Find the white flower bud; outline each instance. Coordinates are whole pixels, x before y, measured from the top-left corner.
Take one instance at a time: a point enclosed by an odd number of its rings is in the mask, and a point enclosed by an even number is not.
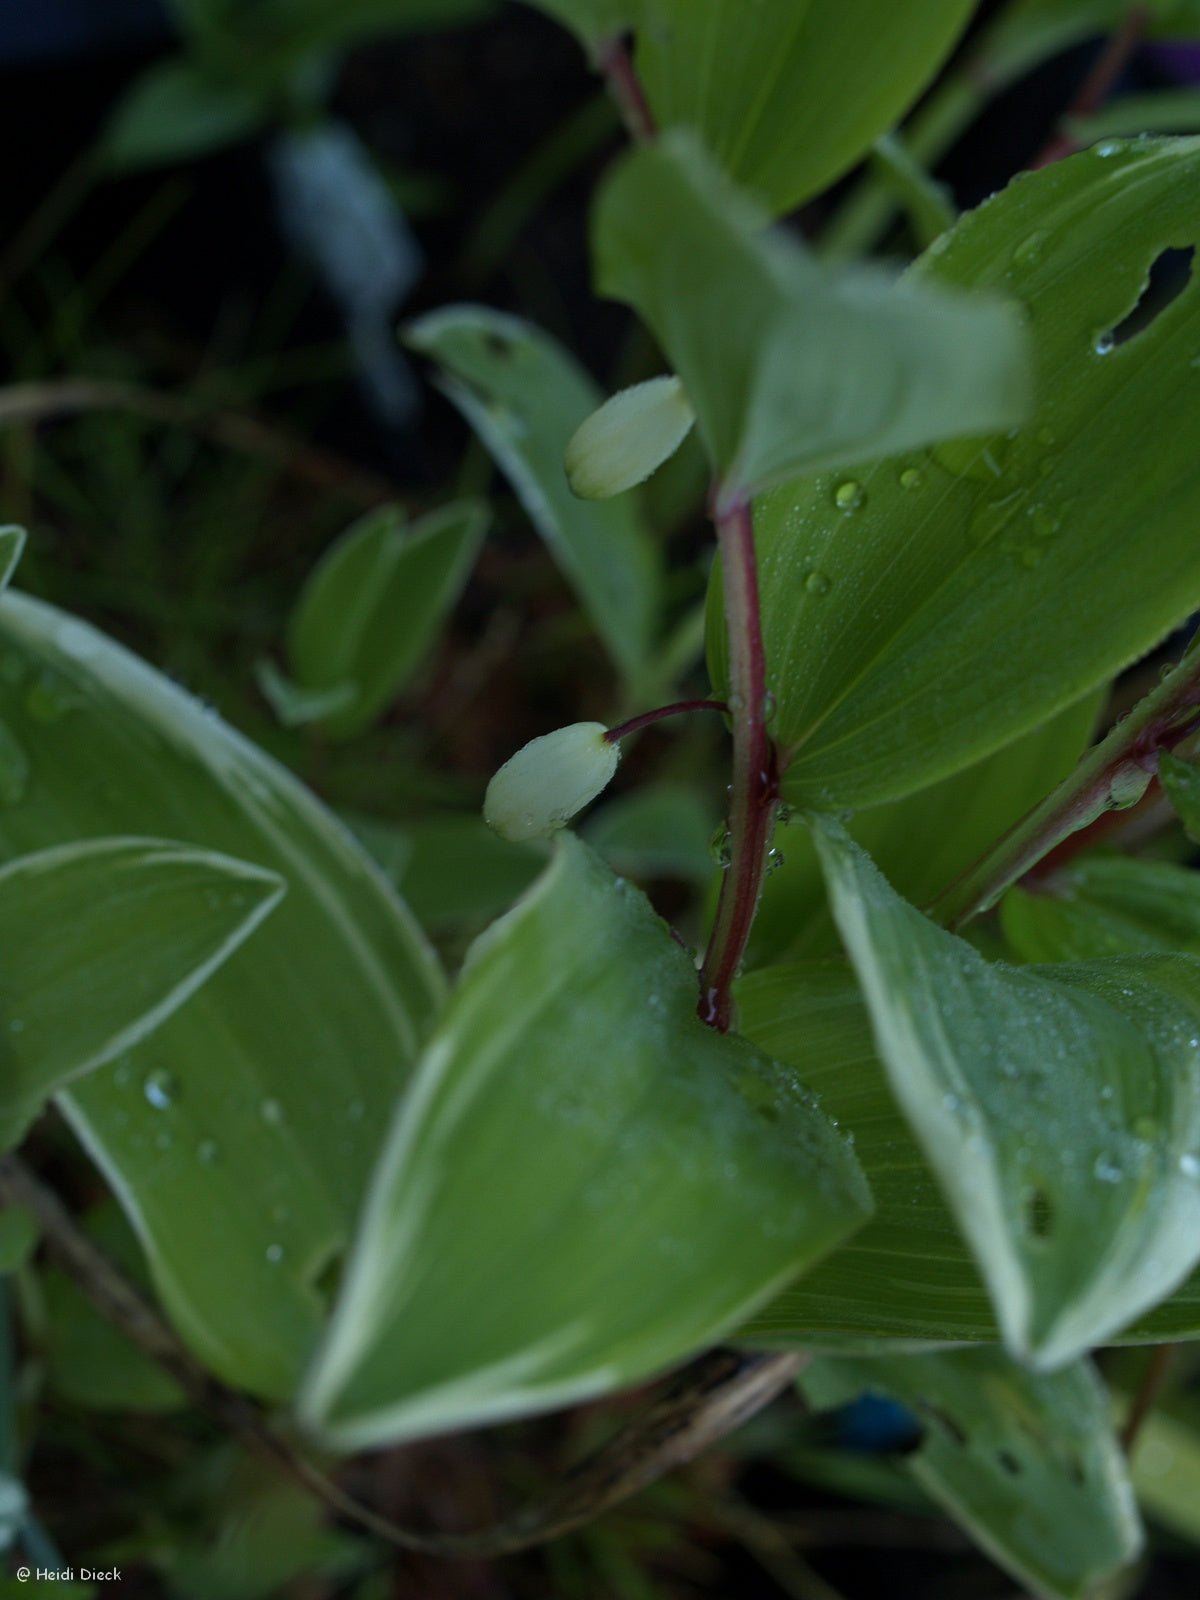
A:
[[[565,826],[568,821],[607,787],[615,772],[621,755],[617,744],[606,739],[607,728],[599,722],[580,722],[539,737],[524,745],[496,772],[488,786],[484,803],[484,820],[498,835],[513,842],[548,836]]]
[[[613,395],[580,426],[566,447],[565,465],[570,488],[583,499],[602,499],[617,495],[643,481],[677,450],[694,423],[694,414],[678,377],[666,375],[635,386]]]

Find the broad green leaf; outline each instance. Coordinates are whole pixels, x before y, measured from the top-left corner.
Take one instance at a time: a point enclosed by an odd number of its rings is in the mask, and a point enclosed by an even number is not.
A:
[[[659,124],[696,128],[732,177],[762,195],[775,213],[787,212],[844,173],[890,128],[934,76],[974,10],[973,0],[924,0],[919,7],[878,4],[878,0],[759,0],[748,17],[745,0],[640,0],[637,65]]]
[[[1011,291],[1029,312],[1037,350],[1039,406],[1029,425],[1019,432],[902,454],[859,471],[804,480],[765,498],[755,506],[769,679],[779,707],[772,731],[786,758],[785,798],[821,808],[868,806],[909,793],[994,751],[1111,676],[1157,641],[1200,603],[1200,545],[1193,535],[1200,504],[1200,461],[1189,445],[1200,422],[1200,384],[1190,361],[1200,342],[1200,298],[1192,284],[1139,334],[1109,347],[1108,339],[1139,300],[1150,266],[1165,249],[1195,243],[1200,142],[1149,141],[1079,156],[1023,177],[959,223],[919,265],[918,282]],[[709,638],[716,682],[722,681],[722,645],[714,627]],[[1154,560],[1132,561],[1134,548],[1154,550]]]
[[[759,1313],[742,1333],[754,1344],[827,1348],[867,1345],[884,1339],[902,1347],[966,1341],[996,1342],[997,1323],[979,1273],[893,1094],[874,1047],[869,1020],[852,974],[841,963],[807,963],[763,970],[743,979],[738,990],[740,1023],[747,1035],[766,1053],[792,1064],[819,1097],[824,1108],[851,1135],[877,1204],[872,1218],[853,1238]],[[1127,1328],[1116,1343],[1200,1337],[1200,1273],[1195,1273],[1171,1299]]]
[[[924,1355],[817,1360],[802,1375],[799,1386],[817,1410],[840,1406],[864,1392],[886,1395],[911,1409],[925,1427],[921,1446],[903,1460],[913,1478],[992,1558],[1037,1595],[1072,1600],[1092,1592],[1096,1582],[1132,1561],[1141,1547],[1141,1529],[1123,1455],[1110,1427],[1108,1397],[1092,1366],[1082,1361],[1054,1375],[1031,1375],[995,1349],[976,1349]]]
[[[1093,855],[1059,868],[1034,890],[1012,889],[1000,906],[1005,937],[1022,961],[1047,963],[1091,960],[1120,953],[1183,951],[1200,957],[1200,873],[1168,862],[1135,859],[1117,855]]]
[[[567,444],[564,463],[571,489],[583,499],[606,499],[622,493],[644,481],[675,453],[693,427],[694,415],[678,378],[665,375],[617,392],[583,423]]]
[[[697,1021],[695,968],[641,895],[617,878],[571,835],[561,835],[553,864],[532,892],[475,945],[379,1165],[332,1328],[302,1393],[304,1419],[338,1446],[357,1447],[541,1411],[637,1381],[718,1338],[859,1224],[870,1204],[853,1158],[796,1080],[738,1038],[717,1036]]]
[[[902,901],[838,824],[813,821],[839,927],[858,975],[894,1093],[941,1184],[990,1290],[1005,1341],[1018,1356],[1046,1370],[1064,1363],[1117,1332],[1168,1295],[1200,1259],[1200,961],[1188,956],[1148,955],[1034,969],[996,966]]]
[[[627,157],[601,192],[594,223],[596,266],[599,292],[631,303],[649,325],[684,385],[711,459],[725,484],[736,490],[760,490],[796,474],[952,436],[1016,424],[1028,408],[1027,356],[1019,312],[991,295],[973,298],[893,278],[876,267],[834,271],[819,264],[795,238],[764,230],[767,219],[747,194],[734,188],[691,135],[678,132]]]
[[[1071,771],[1091,738],[1099,708],[1098,696],[1092,695],[989,757],[915,794],[856,815],[847,825],[851,836],[868,852],[901,895],[915,905],[927,905]],[[750,948],[753,965],[834,953],[840,948],[811,831],[801,819],[776,832],[776,848],[784,865],[767,880]]]
[[[1164,753],[1159,760],[1159,774],[1164,792],[1182,821],[1185,831],[1192,840],[1200,842],[1200,766],[1181,760],[1169,753]]]
[[[592,49],[619,35],[632,23],[642,0],[528,0],[532,5],[575,33],[584,45]]]
[[[600,404],[604,395],[561,346],[532,325],[482,307],[464,306],[438,311],[407,327],[406,341],[435,360],[445,372],[444,388],[500,466],[624,676],[635,682],[644,673],[653,647],[659,609],[661,561],[632,500],[585,504],[570,492],[563,465],[565,448],[575,430]]]
[[[147,1252],[156,1288],[183,1338],[223,1379],[272,1398],[290,1393],[322,1318],[319,1277],[345,1245],[385,1125],[441,995],[442,981],[415,924],[347,833],[297,782],[187,695],[91,628],[23,596],[0,599],[0,720],[28,762],[25,793],[0,808],[0,860],[118,832],[170,837],[254,863],[288,882],[286,898],[244,948],[145,1042],[60,1095],[60,1105],[113,1187]]]
[[[407,528],[396,508],[388,507],[367,514],[332,545],[310,576],[297,603],[288,628],[288,652],[297,682],[304,690],[342,693],[346,684],[353,684],[356,696],[348,709],[334,709],[322,718],[328,733],[348,738],[368,727],[386,708],[424,658],[470,574],[490,517],[485,505],[468,500],[437,510]]]
[[[5,1074],[0,1099],[0,1149],[16,1145],[52,1093],[135,1047],[190,998],[251,933],[279,901],[285,888],[278,875],[213,852],[159,840],[112,838],[61,846],[21,857],[0,868],[0,1052]]]
[[[135,168],[196,159],[253,135],[267,121],[270,111],[269,100],[249,87],[222,77],[189,60],[176,59],[151,67],[122,98],[103,136],[99,153],[109,167],[123,171]]]

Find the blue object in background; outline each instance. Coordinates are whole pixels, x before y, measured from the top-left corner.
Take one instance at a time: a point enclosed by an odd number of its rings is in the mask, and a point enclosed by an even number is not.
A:
[[[910,1451],[918,1446],[924,1431],[921,1423],[911,1411],[888,1397],[867,1393],[835,1413],[836,1438],[839,1447],[867,1454],[884,1454]]]
[[[171,33],[161,0],[12,0],[0,5],[0,67],[86,55],[162,38]]]

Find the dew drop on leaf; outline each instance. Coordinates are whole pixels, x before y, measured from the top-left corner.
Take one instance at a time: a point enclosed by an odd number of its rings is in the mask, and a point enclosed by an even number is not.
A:
[[[283,1109],[279,1101],[273,1098],[265,1098],[260,1105],[260,1114],[264,1122],[271,1126],[280,1126],[284,1119]]]
[[[205,1139],[197,1146],[197,1157],[203,1165],[210,1166],[217,1164],[220,1158],[220,1147],[214,1139]]]
[[[806,593],[819,597],[827,594],[831,586],[831,580],[823,573],[817,570],[809,571],[804,581],[804,589]]]
[[[145,1098],[152,1107],[159,1110],[167,1110],[175,1102],[178,1092],[178,1086],[172,1074],[164,1069],[159,1069],[150,1073],[146,1078],[143,1085],[143,1091]]]
[[[921,472],[916,467],[909,467],[901,472],[899,480],[901,488],[907,491],[911,491],[920,487],[923,480]]]
[[[865,503],[865,494],[860,483],[855,480],[846,480],[837,486],[834,493],[834,503],[838,509],[847,514],[855,513]]]

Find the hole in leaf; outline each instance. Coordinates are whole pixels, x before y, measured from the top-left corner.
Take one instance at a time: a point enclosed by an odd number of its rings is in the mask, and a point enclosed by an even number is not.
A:
[[[1005,1449],[999,1449],[996,1453],[996,1458],[1002,1468],[1012,1476],[1019,1476],[1022,1470],[1019,1460],[1009,1451]]]
[[[1186,288],[1191,278],[1195,246],[1170,248],[1161,252],[1148,269],[1141,293],[1136,303],[1126,316],[1110,330],[1096,338],[1095,350],[1102,355],[1142,334]]]
[[[954,1443],[964,1447],[970,1442],[967,1433],[954,1417],[940,1406],[925,1397],[921,1397],[917,1402],[918,1409],[926,1415],[940,1427]]]
[[[1040,1188],[1035,1188],[1026,1192],[1024,1199],[1024,1226],[1027,1233],[1033,1238],[1041,1240],[1047,1239],[1053,1231],[1055,1215],[1053,1202],[1045,1190]]]

